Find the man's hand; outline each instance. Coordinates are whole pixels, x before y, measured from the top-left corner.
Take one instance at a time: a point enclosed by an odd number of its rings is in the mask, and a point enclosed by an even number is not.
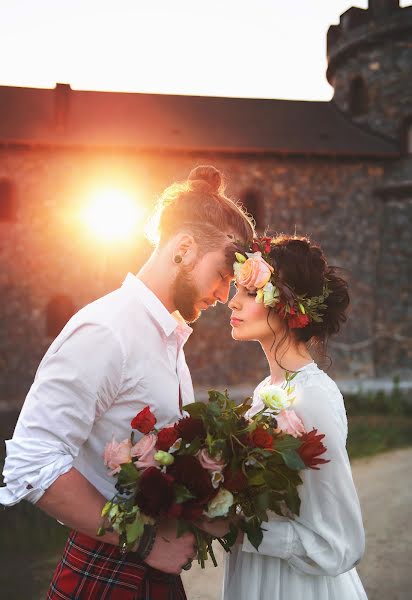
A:
[[[160,522],[152,550],[145,560],[148,565],[163,572],[178,575],[181,573],[183,565],[194,559],[197,554],[194,535],[190,532],[186,532],[177,539],[177,524],[175,520],[169,520]]]
[[[220,518],[210,519],[206,518],[200,519],[195,522],[195,525],[204,531],[215,537],[220,538],[224,538],[229,532],[231,524],[239,528],[239,524],[242,519],[238,516],[228,518]],[[238,535],[236,541],[238,543],[242,543],[244,534],[242,530],[238,529]]]

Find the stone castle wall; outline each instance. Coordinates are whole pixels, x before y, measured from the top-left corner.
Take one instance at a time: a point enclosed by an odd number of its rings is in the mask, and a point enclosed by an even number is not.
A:
[[[148,208],[152,207],[157,196],[172,181],[184,178],[195,164],[212,163],[227,175],[229,196],[241,198],[246,190],[253,190],[262,198],[261,225],[278,232],[308,234],[322,245],[330,262],[344,268],[351,285],[352,301],[349,321],[329,350],[334,376],[376,376],[376,367],[385,368],[385,358],[377,362],[374,338],[376,332],[377,294],[392,293],[391,262],[385,257],[386,280],[377,280],[383,240],[397,231],[397,216],[389,220],[382,238],[382,221],[388,209],[374,191],[384,180],[384,164],[376,160],[340,160],[329,158],[278,158],[203,156],[86,153],[81,151],[28,149],[5,149],[0,151],[0,177],[6,177],[15,183],[18,205],[16,222],[0,222],[0,397],[25,393],[31,382],[38,364],[51,340],[46,334],[46,312],[48,301],[61,293],[71,298],[76,309],[120,285],[127,271],[136,272],[150,251],[141,234],[131,242],[106,248],[91,241],[79,224],[76,214],[96,185],[125,186]],[[236,343],[230,338],[229,308],[221,306],[206,312],[194,326],[194,334],[187,345],[187,357],[195,385],[202,386],[232,385],[247,382],[255,382],[266,374],[265,359],[257,343]],[[404,252],[409,242],[395,237],[389,252],[393,254],[393,244]],[[405,208],[398,208],[399,219],[406,219]]]

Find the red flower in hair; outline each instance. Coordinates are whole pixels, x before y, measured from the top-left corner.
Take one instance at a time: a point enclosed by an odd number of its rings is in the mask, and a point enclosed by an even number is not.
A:
[[[331,461],[318,457],[325,453],[327,449],[321,441],[325,436],[324,434],[318,434],[317,430],[313,429],[312,431],[305,433],[300,436],[301,446],[296,450],[307,467],[317,470],[320,470],[316,465],[327,463]]]
[[[271,249],[271,237],[262,237],[261,240],[263,246],[263,250],[265,253],[269,253]]]
[[[178,439],[179,435],[174,426],[169,427],[159,430],[156,443],[156,448],[159,450],[168,451],[173,444]]]
[[[307,326],[309,324],[310,320],[307,314],[299,314],[297,315],[292,315],[288,320],[288,324],[289,328],[294,329],[303,328]]]
[[[256,252],[260,251],[260,247],[257,241],[253,241],[252,246],[251,244],[251,249],[253,253]]]
[[[272,448],[273,442],[272,437],[267,430],[262,427],[257,427],[251,434],[251,439],[254,445],[261,448]]]
[[[185,442],[191,442],[197,437],[204,439],[206,436],[206,432],[204,426],[203,421],[200,419],[190,417],[186,417],[182,419],[175,423],[174,427],[178,434],[178,437],[182,437]]]
[[[131,428],[139,431],[144,434],[146,434],[152,431],[157,421],[156,417],[154,416],[149,407],[146,407],[136,415],[131,422]]]

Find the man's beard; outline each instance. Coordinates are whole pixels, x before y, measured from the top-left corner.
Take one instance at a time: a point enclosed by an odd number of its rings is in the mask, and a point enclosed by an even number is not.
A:
[[[185,321],[189,323],[196,321],[201,314],[200,310],[196,309],[195,304],[199,297],[199,293],[190,276],[188,271],[183,268],[181,268],[178,273],[172,287],[172,291],[174,304]]]

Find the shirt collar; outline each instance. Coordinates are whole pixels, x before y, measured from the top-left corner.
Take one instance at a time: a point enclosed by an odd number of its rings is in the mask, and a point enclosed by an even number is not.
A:
[[[128,273],[123,283],[123,287],[134,290],[146,308],[162,328],[166,336],[170,336],[173,332],[177,333],[180,340],[183,344],[188,338],[193,330],[184,320],[178,311],[171,314],[155,294],[139,279],[135,275]]]

